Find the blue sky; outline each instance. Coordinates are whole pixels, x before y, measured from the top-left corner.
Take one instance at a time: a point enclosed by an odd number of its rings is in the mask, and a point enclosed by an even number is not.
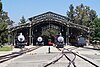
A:
[[[2,0],[3,4],[3,10],[7,12],[8,12],[8,14],[11,20],[16,21],[14,22],[18,23],[21,17],[24,16],[26,19],[33,16],[38,15],[42,13],[44,13],[50,11],[60,14],[66,16],[66,13],[70,4],[73,4],[75,6],[80,5],[82,2],[85,6],[86,5],[90,6],[91,9],[94,9],[97,13],[98,17],[100,17],[100,9],[99,5],[100,7],[99,3],[100,5],[100,0]]]

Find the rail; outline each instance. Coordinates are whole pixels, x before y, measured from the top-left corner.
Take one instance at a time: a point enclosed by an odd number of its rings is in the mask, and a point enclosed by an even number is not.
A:
[[[0,63],[2,63],[9,60],[19,56],[24,54],[28,52],[30,52],[39,48],[39,46],[35,47],[24,49],[18,52],[13,52],[10,54],[5,55],[1,56],[0,57]]]
[[[52,64],[56,64],[56,62],[62,58],[63,58],[64,55],[69,62],[67,66],[68,67],[70,67],[72,63],[73,67],[78,67],[75,65],[75,61],[76,57],[77,56],[91,64],[96,67],[100,67],[98,65],[86,58],[76,52],[71,51],[74,50],[78,48],[79,47],[72,47],[70,48],[66,48],[68,49],[64,48],[63,49],[57,48],[57,49],[62,52],[61,55],[60,55],[56,57],[52,60],[44,65],[43,67],[47,67],[51,65]],[[65,54],[70,53],[74,55],[74,57],[75,58],[71,59]],[[66,50],[68,51],[65,51]]]

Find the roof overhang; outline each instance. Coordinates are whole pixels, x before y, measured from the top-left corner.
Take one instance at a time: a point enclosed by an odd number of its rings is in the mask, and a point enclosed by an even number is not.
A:
[[[62,24],[67,26],[68,27],[73,27],[84,30],[84,31],[88,31],[89,29],[90,28],[82,25],[81,25],[70,22],[68,18],[64,16],[51,12],[47,12],[42,14],[29,18],[29,20],[32,22],[24,24],[11,28],[11,31],[15,31],[15,30],[27,27],[30,27],[36,24],[41,23],[45,21],[54,21]]]

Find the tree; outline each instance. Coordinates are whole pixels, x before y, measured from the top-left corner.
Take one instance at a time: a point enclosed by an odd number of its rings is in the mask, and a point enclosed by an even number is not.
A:
[[[2,10],[2,4],[1,0],[0,1],[0,13]]]
[[[76,6],[75,10],[72,4],[71,4],[69,8],[70,10],[71,11],[67,11],[67,13],[68,19],[69,17],[71,22],[73,20],[74,23],[86,26],[90,27],[88,26],[90,26],[92,21],[97,17],[96,12],[96,11],[92,9],[91,10],[89,6],[85,6],[82,4],[78,6]]]
[[[71,22],[72,21],[74,23],[73,19],[74,21],[74,16],[75,12],[73,4],[72,3],[69,7],[69,11],[67,11],[67,16]]]
[[[44,27],[47,29],[43,30],[42,35],[51,36],[55,36],[59,33],[59,29],[52,28],[54,27],[54,25],[51,26],[53,27],[48,28],[48,26]],[[55,27],[56,27],[57,26],[55,26]]]
[[[96,40],[99,40],[100,42],[100,18],[95,18],[95,19],[92,24],[93,28],[94,28],[94,32],[92,34],[92,38]]]
[[[19,24],[23,24],[26,23],[26,20],[23,15],[22,18],[20,20]]]
[[[2,2],[0,0],[0,42],[2,45],[8,41],[8,25],[9,25],[13,24],[8,16],[8,13],[2,10]]]
[[[0,16],[0,41],[3,45],[4,42],[7,42],[7,33],[8,35],[7,28],[8,24],[7,19],[8,21],[7,16],[3,15],[6,13],[4,12],[3,11],[1,15],[0,13],[1,18]]]

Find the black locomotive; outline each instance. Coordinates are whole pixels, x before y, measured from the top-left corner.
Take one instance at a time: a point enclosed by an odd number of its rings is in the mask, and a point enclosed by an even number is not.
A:
[[[43,46],[44,44],[43,37],[38,37],[36,41],[36,45],[38,45]]]
[[[65,43],[64,42],[64,37],[60,35],[58,36],[56,36],[55,39],[56,48],[63,48]]]
[[[17,38],[15,40],[15,45],[16,43],[15,47],[18,48],[24,48],[27,43],[26,43],[24,35],[23,36],[21,32],[19,36],[17,36]]]

